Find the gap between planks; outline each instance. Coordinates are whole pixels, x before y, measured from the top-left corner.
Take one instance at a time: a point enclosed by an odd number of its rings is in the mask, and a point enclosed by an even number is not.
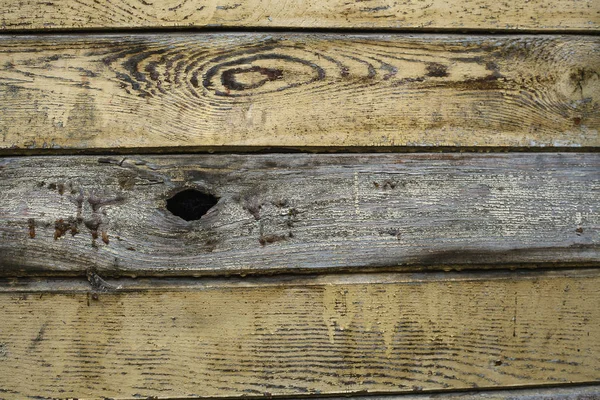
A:
[[[475,391],[428,391],[423,393],[413,394],[380,395],[374,394],[360,394],[342,397],[336,396],[305,395],[283,396],[273,396],[267,397],[283,400],[303,399],[318,400],[361,400],[596,400],[600,398],[600,385],[592,383],[587,385],[575,384],[568,384],[556,386],[551,385],[535,386],[522,389],[507,388],[491,389],[479,389]],[[160,397],[161,400],[181,400],[206,399],[206,397]],[[139,396],[126,399],[122,397],[118,400],[139,400]],[[244,398],[253,398],[251,395]],[[235,399],[238,397],[232,397],[228,399]],[[263,395],[257,398],[265,398]],[[113,400],[106,398],[105,400]]]
[[[104,35],[153,34],[177,34],[181,35],[200,34],[238,34],[242,33],[253,34],[331,34],[335,35],[370,34],[397,35],[425,35],[429,34],[456,35],[504,36],[541,35],[564,36],[600,36],[600,30],[570,29],[550,29],[546,30],[524,29],[513,30],[465,28],[461,29],[449,28],[394,29],[386,28],[350,28],[336,27],[310,28],[296,27],[292,28],[278,27],[258,27],[254,28],[232,27],[212,27],[125,27],[117,29],[97,28],[67,29],[62,28],[46,29],[16,29],[8,31],[0,31],[0,37],[24,37]]]
[[[416,394],[393,395],[383,396],[352,396],[352,400],[596,400],[600,399],[600,385],[592,383],[588,385],[569,385],[550,387],[544,387],[521,389],[516,389],[482,390],[467,392],[440,392]],[[316,397],[321,399],[338,400],[348,400],[348,397]]]
[[[83,293],[98,292],[103,293],[161,291],[175,292],[186,291],[281,287],[300,288],[328,285],[370,285],[393,284],[422,284],[433,281],[456,282],[482,282],[492,280],[496,282],[507,281],[537,281],[541,277],[552,279],[576,276],[581,279],[596,277],[600,272],[600,268],[541,269],[531,269],[452,271],[442,271],[436,270],[416,272],[371,272],[357,271],[353,273],[344,272],[305,274],[258,275],[221,277],[206,276],[202,277],[161,277],[115,278],[99,275],[97,271],[89,270],[86,278],[76,277],[44,277],[40,276],[0,278],[0,293]],[[101,280],[105,287],[99,287],[94,281]]]
[[[383,154],[390,153],[594,153],[600,151],[600,146],[578,147],[564,147],[560,146],[544,147],[510,147],[496,146],[492,147],[480,146],[476,147],[466,146],[457,147],[445,146],[352,146],[348,147],[338,146],[295,146],[281,147],[259,146],[220,146],[216,147],[198,146],[190,146],[172,147],[166,146],[157,148],[147,147],[141,148],[137,147],[133,148],[126,147],[108,148],[69,149],[53,148],[0,148],[0,157],[82,155],[90,155],[107,156],[116,155],[127,156],[131,155],[140,156],[148,156],[164,154],[182,155],[191,154],[214,154],[247,155],[254,154],[258,155],[265,154],[352,154],[375,153]]]

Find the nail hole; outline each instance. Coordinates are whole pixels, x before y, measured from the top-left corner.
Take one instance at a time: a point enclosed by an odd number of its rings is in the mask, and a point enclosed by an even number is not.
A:
[[[188,221],[198,220],[209,211],[212,207],[216,205],[219,199],[213,195],[192,189],[187,189],[176,194],[167,200],[167,204],[166,208],[174,215]]]

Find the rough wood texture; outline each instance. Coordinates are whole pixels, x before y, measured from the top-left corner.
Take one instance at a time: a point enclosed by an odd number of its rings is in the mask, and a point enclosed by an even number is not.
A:
[[[133,149],[192,148],[217,149],[221,146],[326,146],[341,147],[364,146],[532,146],[600,147],[600,37],[575,36],[529,36],[373,35],[253,34],[188,35],[166,34],[155,35],[0,37],[0,148],[8,150],[57,148],[76,149]]]
[[[30,397],[91,398],[110,397],[125,398],[213,396],[217,397],[360,393],[394,393],[434,390],[501,387],[600,381],[600,272],[594,269],[556,273],[508,273],[324,276],[279,282],[247,281],[207,285],[202,280],[180,287],[151,287],[136,291],[114,288],[104,292],[76,289],[28,292],[24,289],[0,293],[0,396],[10,399]]]
[[[600,399],[600,385],[574,385],[576,386],[564,387],[542,388],[515,390],[500,390],[446,393],[430,393],[375,396],[353,396],[352,398],[356,400],[596,400]],[[348,397],[327,397],[327,399],[338,400],[348,400]]]
[[[192,27],[233,27],[256,28],[282,27],[289,28],[353,28],[422,29],[563,30],[598,30],[600,26],[600,4],[594,0],[518,0],[502,2],[490,0],[454,0],[450,2],[442,0],[418,1],[414,0],[396,1],[387,0],[355,1],[331,0],[247,0],[243,1],[231,0],[165,0],[143,1],[119,0],[106,1],[88,0],[61,0],[57,1],[33,0],[3,0],[0,12],[0,30],[55,29]]]
[[[598,265],[600,261],[600,153],[464,154],[346,155],[229,155],[96,157],[92,156],[26,157],[0,159],[0,274],[49,273],[80,274],[92,266],[105,274],[144,275],[214,274],[318,270],[331,268],[442,267],[537,265]],[[194,188],[219,198],[218,203],[197,221],[186,221],[166,210],[167,200],[186,188]]]

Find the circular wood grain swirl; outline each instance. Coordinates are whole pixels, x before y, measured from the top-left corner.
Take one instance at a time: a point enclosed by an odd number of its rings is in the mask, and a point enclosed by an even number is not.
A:
[[[252,146],[595,146],[600,118],[600,63],[598,39],[586,37],[489,37],[366,35],[315,35],[217,34],[213,35],[104,35],[84,38],[54,37],[50,40],[18,39],[3,41],[0,53],[6,60],[0,70],[8,100],[0,126],[7,146],[37,148],[56,144],[65,147],[162,147],[239,145]],[[26,123],[31,133],[19,128]]]

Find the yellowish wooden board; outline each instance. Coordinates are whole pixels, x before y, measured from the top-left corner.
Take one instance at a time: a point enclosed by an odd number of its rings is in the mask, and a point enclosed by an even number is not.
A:
[[[588,382],[600,380],[600,271],[592,270],[539,273],[510,272],[474,274],[362,275],[227,281],[108,281],[95,293],[81,283],[35,283],[32,288],[17,282],[4,282],[0,298],[0,396],[9,400],[29,397],[124,398],[213,396],[217,397],[406,392]],[[90,280],[99,288],[97,276]]]
[[[0,12],[0,29],[9,30],[40,29],[138,28],[189,27],[294,28],[364,28],[409,29],[422,30],[426,29],[547,30],[597,30],[600,25],[600,4],[594,0],[517,0],[511,1],[475,0],[433,0],[425,1],[411,0],[395,1],[387,0],[355,1],[331,0],[245,0],[189,0],[185,1],[165,0],[143,1],[119,0],[108,1],[86,0],[63,0],[55,1],[33,0],[3,0]]]
[[[108,149],[112,150],[217,149],[224,147],[349,147],[362,146],[571,147],[600,146],[600,36],[520,36],[265,34],[163,34],[159,35],[21,36],[0,38],[0,148],[5,151],[57,149]]]

